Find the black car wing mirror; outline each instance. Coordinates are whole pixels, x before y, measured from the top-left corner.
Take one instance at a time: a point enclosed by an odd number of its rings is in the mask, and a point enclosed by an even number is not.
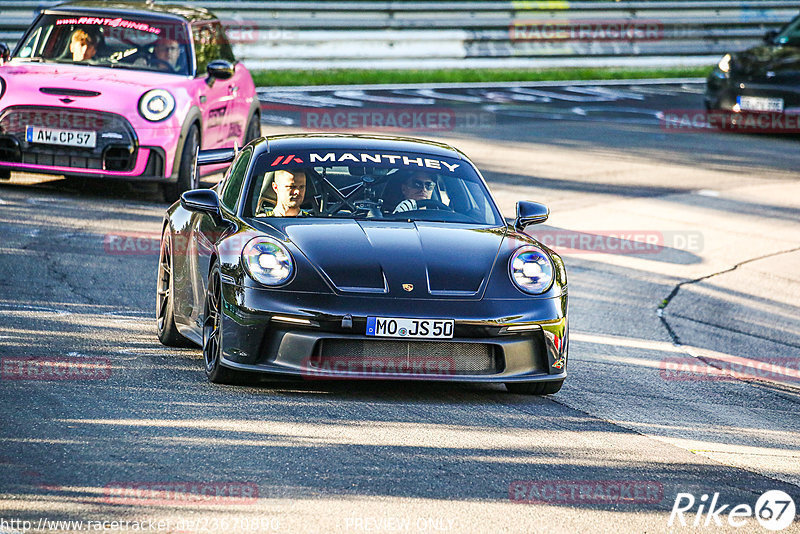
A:
[[[518,201],[516,207],[516,213],[515,228],[521,231],[527,226],[533,224],[538,224],[546,221],[549,216],[549,208],[543,204],[537,202],[527,201]]]
[[[774,29],[766,32],[764,36],[763,41],[768,44],[774,44],[775,40],[779,33],[779,31]]]
[[[219,198],[216,192],[210,189],[196,189],[182,193],[180,200],[181,206],[185,209],[190,211],[209,214],[216,221],[221,220]]]
[[[225,80],[230,79],[234,74],[234,66],[226,60],[218,59],[219,60],[214,60],[208,63],[207,68],[207,72],[209,76],[207,83],[211,86],[216,79]]]
[[[8,46],[4,43],[0,43],[0,64],[7,62],[10,58],[10,50]]]

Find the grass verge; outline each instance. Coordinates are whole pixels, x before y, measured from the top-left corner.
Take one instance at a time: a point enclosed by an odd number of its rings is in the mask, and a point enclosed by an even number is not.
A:
[[[644,69],[578,68],[526,70],[510,69],[449,69],[427,70],[378,70],[356,69],[255,71],[251,73],[257,86],[298,86],[372,84],[427,83],[545,81],[656,78],[706,77],[713,67],[703,67]]]

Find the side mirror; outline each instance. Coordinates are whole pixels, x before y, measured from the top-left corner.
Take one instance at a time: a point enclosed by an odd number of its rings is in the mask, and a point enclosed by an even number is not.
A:
[[[779,32],[778,30],[770,30],[768,31],[767,31],[763,39],[764,42],[768,44],[772,44],[775,42],[775,38],[778,36]]]
[[[180,201],[182,208],[190,211],[197,212],[206,213],[210,215],[217,221],[220,217],[220,209],[219,198],[217,194],[214,190],[206,189],[196,189],[184,192],[181,196]]]
[[[230,79],[234,74],[234,66],[228,61],[219,59],[209,62],[207,66],[207,71],[210,77],[209,81],[216,79],[225,80]]]
[[[10,50],[8,46],[4,43],[0,43],[0,62],[2,63],[7,62],[10,58]]]
[[[537,202],[527,201],[518,201],[516,207],[516,213],[515,228],[521,231],[528,225],[541,223],[546,221],[549,216],[549,208],[543,204]]]

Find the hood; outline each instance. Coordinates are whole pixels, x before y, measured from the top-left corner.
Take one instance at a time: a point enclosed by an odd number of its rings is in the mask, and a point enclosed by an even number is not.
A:
[[[447,223],[337,220],[305,222],[301,219],[294,219],[281,227],[287,236],[338,291],[345,293],[367,293],[395,298],[428,298],[433,297],[480,298],[484,291],[506,231],[506,227],[480,227]]]
[[[3,107],[22,104],[66,106],[59,100],[68,96],[74,101],[67,104],[68,107],[108,110],[119,110],[121,102],[132,102],[134,107],[138,104],[138,100],[145,91],[156,87],[170,88],[181,81],[182,77],[174,75],[125,69],[54,63],[39,63],[13,60],[0,68],[0,75],[6,82],[7,89],[2,102]],[[94,96],[50,94],[58,91],[40,92],[41,88],[97,92],[101,94]]]
[[[761,45],[733,55],[732,67],[737,75],[749,77],[755,79],[766,79],[773,81],[792,78],[800,81],[800,48],[789,46]]]

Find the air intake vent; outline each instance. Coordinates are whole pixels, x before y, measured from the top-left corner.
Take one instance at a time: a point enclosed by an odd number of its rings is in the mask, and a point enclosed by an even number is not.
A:
[[[63,88],[43,87],[39,89],[42,93],[46,94],[64,96],[87,97],[95,97],[100,95],[101,93],[97,91]]]

